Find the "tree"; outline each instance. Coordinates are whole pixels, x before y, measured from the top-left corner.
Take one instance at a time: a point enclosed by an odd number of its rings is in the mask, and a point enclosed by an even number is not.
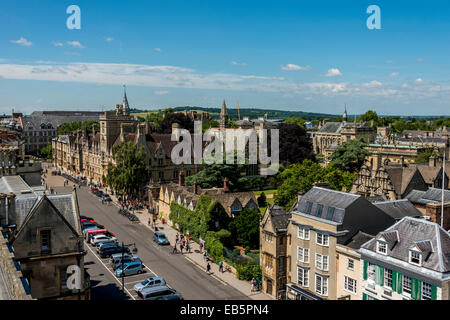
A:
[[[95,124],[96,129],[100,128],[99,127],[99,122],[97,121],[91,120],[90,120],[82,122],[78,121],[72,122],[68,122],[64,123],[59,126],[57,131],[59,136],[60,135],[64,135],[70,132],[76,131],[79,130],[86,130],[89,132],[87,133],[92,133],[92,126]]]
[[[164,118],[161,122],[160,129],[161,133],[172,133],[172,127],[173,123],[178,123],[182,129],[186,129],[190,131],[191,132],[193,132],[194,128],[194,121],[190,119],[182,113],[165,113],[165,117]]]
[[[255,249],[259,247],[259,232],[260,214],[256,211],[245,208],[229,223],[229,229],[233,237],[233,238],[237,240],[239,244],[245,247],[249,246],[250,248]]]
[[[305,124],[305,120],[303,119],[299,116],[293,116],[286,118],[283,122],[283,123],[290,124],[296,124],[300,127],[304,129],[306,129]]]
[[[114,164],[110,162],[108,166],[106,181],[116,192],[126,195],[137,195],[141,187],[148,181],[149,175],[149,168],[145,152],[142,146],[139,147],[131,142],[123,142],[113,148],[113,154]]]
[[[47,146],[41,149],[40,151],[40,155],[46,159],[52,159],[52,145],[47,145]]]
[[[314,156],[312,152],[312,144],[305,129],[296,124],[282,123],[279,127],[279,136],[280,142],[279,147],[280,158],[279,160],[282,165],[286,166],[295,163],[301,163],[303,160],[308,159],[313,160]]]
[[[267,200],[266,196],[264,192],[262,192],[260,196],[257,198],[258,204],[258,205],[261,209],[261,207],[266,207],[267,205]]]
[[[288,166],[284,171],[280,173],[280,178],[283,182],[281,186],[277,189],[277,193],[275,203],[289,210],[295,201],[299,191],[308,192],[316,182],[327,182],[330,184],[330,188],[335,190],[350,189],[357,174],[348,172],[344,172],[338,169],[332,164],[330,164],[323,169],[319,164],[309,160],[305,160],[301,163],[299,163]]]
[[[419,152],[414,161],[414,162],[419,164],[422,163],[427,163],[429,162],[429,158],[434,154],[435,155],[439,158],[440,157],[439,152],[434,152],[434,149],[432,148],[427,148]]]
[[[359,170],[364,163],[366,156],[371,154],[363,148],[367,145],[363,139],[353,139],[355,140],[350,140],[340,145],[330,157],[331,162],[337,167],[335,168],[345,171],[355,172]]]

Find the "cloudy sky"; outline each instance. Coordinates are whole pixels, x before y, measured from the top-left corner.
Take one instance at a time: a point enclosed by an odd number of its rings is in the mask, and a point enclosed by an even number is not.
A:
[[[88,1],[18,0],[0,2],[0,112],[8,113],[13,109],[26,113],[36,110],[109,110],[122,99],[122,85],[126,84],[131,107],[154,108],[189,105],[216,107],[226,98],[229,108],[247,107],[333,113],[341,113],[345,104],[350,114],[363,112],[370,108],[381,114],[450,115],[450,19],[450,3],[446,1],[323,1],[255,1],[251,0],[231,1],[170,1]],[[366,25],[367,7],[376,3],[381,9],[381,30],[369,30]],[[69,30],[66,25],[68,5],[77,4],[81,10],[81,30]]]

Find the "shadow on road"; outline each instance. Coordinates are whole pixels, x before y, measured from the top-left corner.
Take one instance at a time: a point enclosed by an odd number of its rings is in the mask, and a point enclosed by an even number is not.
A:
[[[101,286],[96,285],[100,282],[96,281],[91,281],[91,299],[94,300],[130,300],[130,298],[127,294],[122,291],[120,287],[115,284],[109,284]]]

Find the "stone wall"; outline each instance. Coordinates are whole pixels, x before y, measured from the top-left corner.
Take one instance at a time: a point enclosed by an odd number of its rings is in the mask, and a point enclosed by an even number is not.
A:
[[[9,250],[7,240],[0,236],[0,269],[1,274],[0,281],[4,281],[5,286],[7,287],[8,294],[10,300],[32,300],[31,294],[27,294],[22,283],[21,279],[23,276],[21,271],[17,270],[13,260],[14,256]]]

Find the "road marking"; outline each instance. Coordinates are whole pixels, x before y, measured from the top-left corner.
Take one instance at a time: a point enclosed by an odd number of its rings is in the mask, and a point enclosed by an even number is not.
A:
[[[108,271],[109,271],[119,284],[120,285],[122,284],[120,280],[116,277],[114,273],[111,272],[111,271],[103,262],[92,250],[92,249],[87,246],[88,248],[93,254]],[[124,287],[124,288],[130,297],[134,300],[136,300],[133,296],[128,290],[128,289]]]

